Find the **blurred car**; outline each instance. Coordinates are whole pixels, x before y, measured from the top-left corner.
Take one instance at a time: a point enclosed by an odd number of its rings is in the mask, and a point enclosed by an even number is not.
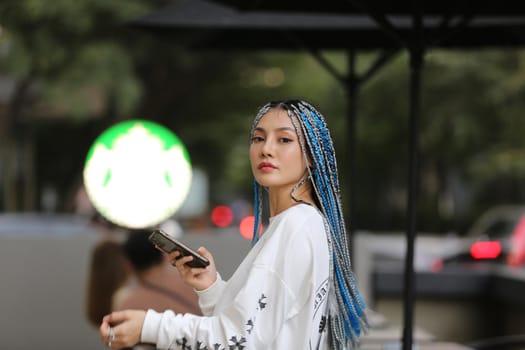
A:
[[[513,266],[521,266],[525,264],[525,206],[506,205],[494,207],[490,209],[481,215],[479,219],[475,221],[464,237],[459,238],[456,243],[433,262],[432,270],[437,271],[441,270],[446,265],[458,263],[491,262],[496,262]]]

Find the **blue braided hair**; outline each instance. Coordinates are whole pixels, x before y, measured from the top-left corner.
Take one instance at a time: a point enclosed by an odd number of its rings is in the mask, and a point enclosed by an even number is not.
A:
[[[299,138],[303,154],[307,163],[312,164],[308,169],[308,177],[312,184],[314,200],[323,216],[328,243],[331,262],[330,267],[329,318],[331,348],[339,350],[357,346],[359,336],[368,327],[365,312],[365,304],[358,290],[355,278],[352,270],[346,229],[342,209],[335,151],[330,133],[324,118],[311,104],[301,100],[284,100],[270,102],[262,107],[255,117],[250,134],[251,135],[262,117],[271,109],[276,108],[285,110],[291,119],[292,123]],[[254,204],[255,218],[252,243],[259,239],[263,204],[263,196],[262,187],[254,180]]]

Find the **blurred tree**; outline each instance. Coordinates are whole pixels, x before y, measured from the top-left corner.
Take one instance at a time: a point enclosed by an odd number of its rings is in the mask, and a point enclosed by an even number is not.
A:
[[[519,50],[488,50],[457,52],[435,50],[428,54],[423,79],[420,139],[421,144],[419,225],[421,231],[435,231],[462,230],[487,207],[500,203],[525,202],[525,196],[523,188],[525,159],[522,155],[525,148],[525,140],[519,133],[525,120],[520,113],[524,108],[523,89],[523,53]],[[403,229],[406,200],[407,152],[407,110],[408,96],[406,55],[402,55],[368,85],[362,95],[359,130],[359,185],[363,188],[358,200],[364,227],[374,229]]]
[[[480,50],[475,52],[469,51],[452,53],[438,52],[431,56],[425,93],[428,103],[425,107],[426,115],[423,138],[424,151],[427,155],[426,165],[435,168],[436,187],[434,191],[435,205],[429,208],[440,214],[442,220],[450,221],[450,219],[470,221],[489,207],[501,203],[516,203],[525,201],[525,194],[523,189],[525,158],[517,156],[525,151],[525,139],[519,135],[520,126],[524,126],[524,120],[520,112],[525,106],[523,98],[524,89],[523,54],[520,50]],[[469,198],[461,198],[461,194],[454,190],[454,174],[471,190]],[[446,198],[452,199],[447,206],[440,206]]]
[[[1,207],[7,210],[34,210],[36,206],[33,131],[35,119],[40,116],[86,116],[95,114],[104,115],[113,103],[121,104],[117,107],[128,108],[137,94],[138,87],[134,84],[128,57],[114,40],[115,30],[126,18],[144,13],[149,8],[146,1],[109,2],[97,0],[67,1],[61,0],[50,2],[35,0],[7,0],[0,3],[1,43],[0,70],[16,82],[0,125],[0,134],[3,152],[1,181],[4,194]],[[119,96],[115,100],[105,101],[106,96]]]

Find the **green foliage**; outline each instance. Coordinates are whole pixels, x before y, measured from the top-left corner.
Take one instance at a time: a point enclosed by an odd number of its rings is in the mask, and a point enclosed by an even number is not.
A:
[[[433,81],[426,85],[434,87],[427,90],[442,97],[442,103],[438,102],[429,108],[425,133],[425,147],[438,161],[447,163],[449,167],[459,168],[474,190],[473,198],[482,198],[487,191],[500,194],[487,202],[476,201],[480,211],[496,202],[510,202],[523,201],[521,186],[501,187],[496,180],[505,178],[512,183],[519,184],[525,179],[525,158],[519,156],[525,149],[525,142],[520,127],[525,126],[522,112],[524,107],[523,94],[523,54],[519,51],[506,51],[486,50],[484,51],[456,53],[438,53],[429,60],[429,75]],[[494,191],[494,185],[499,188]]]
[[[134,73],[133,63],[129,58],[127,53],[123,48],[111,43],[99,43],[80,49],[76,64],[68,66],[52,79],[47,79],[41,82],[40,90],[42,91],[40,101],[45,106],[60,106],[62,111],[67,111],[70,117],[81,117],[86,118],[103,114],[108,103],[115,103],[115,112],[122,116],[132,115],[140,99],[142,86],[138,78]],[[111,97],[115,101],[108,101]]]
[[[521,202],[525,200],[523,187],[525,158],[525,139],[522,135],[525,119],[521,116],[524,108],[523,89],[523,53],[516,51],[481,50],[464,52],[432,51],[428,54],[423,72],[419,136],[420,142],[419,224],[421,230],[448,230],[470,212],[479,212],[492,205],[509,202]],[[402,229],[406,201],[408,145],[408,66],[406,56],[401,56],[378,74],[362,91],[359,112],[358,177],[357,202],[361,210],[360,222],[366,227],[382,227],[376,220],[377,215],[395,220],[398,229]],[[452,183],[459,181],[466,195],[457,192]],[[454,204],[452,208],[444,209],[442,201],[451,199]]]
[[[115,29],[123,25],[125,20],[146,12],[150,9],[146,1],[137,0],[122,2],[91,0],[75,1],[60,1],[16,0],[0,2],[0,18],[3,30],[0,43],[4,53],[0,58],[0,66],[3,72],[17,79],[30,79],[33,85],[37,85],[40,92],[38,101],[64,114],[75,116],[85,116],[103,112],[103,106],[96,108],[93,93],[102,95],[99,99],[104,100],[105,94],[115,96],[117,106],[122,113],[129,112],[134,106],[132,101],[136,101],[140,91],[140,87],[134,74],[131,58],[125,50],[125,40],[118,41],[114,36]]]

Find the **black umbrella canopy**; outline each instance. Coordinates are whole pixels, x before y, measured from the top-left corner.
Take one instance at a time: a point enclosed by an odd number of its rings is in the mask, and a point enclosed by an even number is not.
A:
[[[492,1],[482,0],[478,1],[466,0],[427,0],[423,1],[403,0],[394,1],[388,0],[329,0],[313,2],[309,2],[298,0],[221,0],[216,2],[218,2],[230,5],[245,10],[268,10],[291,11],[347,13],[362,13],[366,14],[375,13],[380,14],[409,15],[414,13],[420,11],[426,14],[443,15],[455,14],[491,16],[498,15],[510,16],[525,15],[525,9],[520,2],[502,1]]]
[[[392,24],[394,34],[387,32],[372,18],[363,14],[254,11],[243,11],[217,3],[203,0],[189,0],[175,3],[150,14],[132,20],[128,23],[134,27],[149,30],[156,34],[175,37],[180,44],[188,47],[210,49],[266,50],[325,49],[331,50],[352,49],[368,50],[387,49],[396,49],[407,44],[403,42],[412,35],[412,19],[407,15],[386,17],[387,21]],[[428,46],[448,48],[478,48],[484,46],[516,46],[525,43],[525,16],[521,18],[506,18],[502,17],[474,18],[467,23],[463,17],[447,17],[446,21],[437,15],[428,15],[423,18],[423,36]],[[393,35],[403,40],[394,40]]]
[[[210,49],[240,49],[244,50],[267,49],[283,50],[303,48],[303,43],[307,44],[309,49],[340,49],[340,44],[334,36],[341,31],[345,31],[349,34],[355,35],[354,30],[375,30],[377,41],[387,42],[387,36],[380,32],[378,26],[366,16],[356,16],[349,21],[349,17],[331,14],[322,15],[310,14],[284,14],[263,12],[251,13],[245,13],[230,7],[203,0],[190,0],[175,3],[150,14],[132,20],[128,23],[134,27],[148,30],[160,35],[168,35],[180,40],[180,44],[193,48]],[[374,47],[367,43],[359,42],[362,48]],[[351,41],[357,44],[356,40]]]

